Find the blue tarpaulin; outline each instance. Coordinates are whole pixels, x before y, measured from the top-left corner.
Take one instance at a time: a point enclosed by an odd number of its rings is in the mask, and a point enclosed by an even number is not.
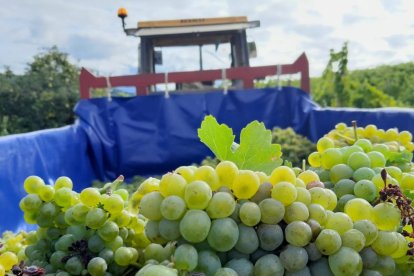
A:
[[[162,174],[179,166],[198,162],[211,153],[197,138],[197,129],[206,114],[213,114],[219,122],[229,125],[237,136],[245,125],[254,120],[263,121],[267,128],[280,127],[290,127],[314,141],[333,128],[336,123],[343,122],[350,124],[352,120],[358,120],[358,124],[362,126],[372,123],[381,128],[397,127],[401,130],[408,130],[414,133],[414,109],[343,109],[321,108],[312,101],[308,94],[296,88],[285,87],[280,90],[276,88],[230,91],[226,94],[219,92],[198,92],[182,94],[171,94],[168,99],[162,94],[139,97],[106,99],[100,98],[80,101],[74,109],[78,119],[74,125],[65,127],[18,135],[13,135],[0,138],[0,231],[7,229],[14,230],[23,224],[22,214],[17,204],[24,195],[23,182],[28,175],[38,175],[50,184],[60,176],[65,175],[73,179],[76,191],[89,186],[93,180],[112,180],[121,174],[128,178],[138,175]]]

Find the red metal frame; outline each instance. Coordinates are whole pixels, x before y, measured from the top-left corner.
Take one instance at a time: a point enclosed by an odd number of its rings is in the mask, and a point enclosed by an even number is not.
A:
[[[148,95],[150,86],[165,83],[165,73],[153,73],[151,74],[145,74],[109,77],[109,82],[111,87],[128,86],[136,86],[136,95]],[[226,78],[232,80],[243,80],[244,88],[248,89],[253,88],[254,80],[277,74],[277,65],[270,66],[244,67],[230,68],[226,69]],[[168,74],[168,83],[187,83],[205,81],[212,81],[222,79],[222,70],[216,70],[193,71],[183,72],[172,72]],[[281,70],[281,74],[290,74],[301,73],[301,89],[310,93],[309,63],[305,53],[302,53],[294,63],[280,65]],[[86,69],[82,67],[80,75],[80,97],[83,99],[90,99],[90,89],[95,88],[108,88],[108,82],[106,77],[96,77]]]

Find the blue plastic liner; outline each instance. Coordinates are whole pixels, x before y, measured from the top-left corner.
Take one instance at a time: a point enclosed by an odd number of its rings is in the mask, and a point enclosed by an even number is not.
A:
[[[285,87],[280,90],[276,88],[230,91],[226,94],[219,92],[199,92],[180,94],[170,94],[168,98],[161,94],[139,97],[106,99],[102,98],[79,101],[75,108],[75,112],[78,117],[76,124],[61,128],[34,132],[25,134],[0,137],[0,232],[6,229],[15,230],[26,226],[23,222],[23,216],[17,204],[24,195],[23,182],[28,175],[38,175],[48,183],[52,183],[61,175],[69,176],[74,182],[75,191],[91,185],[92,180],[113,180],[122,173],[127,179],[137,175],[159,175],[181,166],[199,162],[208,155],[213,155],[199,140],[197,131],[205,115],[213,114],[219,122],[229,125],[237,136],[245,125],[254,120],[263,121],[268,129],[275,127],[292,127],[295,131],[308,137],[314,142],[334,127],[339,121],[349,124],[355,119],[361,127],[371,123],[385,129],[394,127],[414,132],[414,109],[383,109],[321,108],[312,101],[308,94],[296,88]]]

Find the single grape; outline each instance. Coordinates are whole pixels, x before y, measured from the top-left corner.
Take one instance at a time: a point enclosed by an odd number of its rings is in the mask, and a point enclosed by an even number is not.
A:
[[[376,264],[378,260],[378,256],[376,252],[370,247],[366,247],[359,253],[363,262],[363,267],[366,269],[373,269]]]
[[[221,262],[219,258],[213,251],[209,250],[203,250],[199,252],[198,253],[198,262],[197,266],[195,270],[198,272],[204,272],[206,276],[213,275],[221,268]]]
[[[226,267],[221,267],[223,268],[219,268],[214,275],[215,276],[238,276],[237,272],[234,270],[230,268]]]
[[[397,233],[393,232],[379,231],[378,234],[377,238],[375,240],[371,245],[374,251],[377,253],[381,255],[386,255],[388,256],[392,254],[397,250],[399,245]]]
[[[409,249],[408,245],[407,240],[404,236],[399,233],[396,233],[398,242],[398,245],[397,250],[394,251],[391,255],[391,256],[393,259],[397,259],[407,255],[407,252]]]
[[[187,183],[184,177],[177,173],[168,173],[163,175],[159,183],[159,190],[161,194],[163,197],[167,197],[172,195],[176,195],[180,197],[184,197],[184,190]]]
[[[288,206],[289,205],[296,200],[297,196],[297,192],[296,187],[292,184],[288,182],[279,182],[273,187],[271,195],[273,199],[275,199],[281,202],[284,206]]]
[[[73,189],[73,184],[72,180],[68,177],[64,176],[60,176],[55,182],[54,186],[55,190],[57,190],[63,188],[67,188],[71,190]]]
[[[305,249],[304,248],[290,245],[287,245],[284,249],[280,254],[280,260],[286,270],[290,272],[298,271],[304,268],[306,265],[308,261],[308,255]]]
[[[97,231],[98,235],[105,241],[111,241],[115,239],[119,234],[119,228],[117,224],[115,222],[107,220]]]
[[[363,266],[361,257],[356,251],[350,248],[346,247],[342,247],[334,254],[329,256],[329,265],[334,275],[338,276],[343,275],[343,276],[354,275],[360,275]]]
[[[66,261],[65,266],[65,270],[71,275],[80,275],[84,267],[81,261],[77,256],[73,256],[68,260]]]
[[[81,191],[80,196],[80,201],[85,205],[91,207],[96,207],[96,206],[100,201],[101,195],[98,189],[90,187],[91,188],[87,188]]]
[[[162,218],[161,210],[161,204],[164,199],[160,192],[156,191],[147,194],[142,197],[140,205],[140,214],[151,220],[158,220]]]
[[[249,227],[243,224],[239,224],[238,226],[239,232],[239,237],[235,247],[238,251],[247,254],[251,254],[255,251],[256,251],[259,246],[259,239],[254,228],[253,227]]]
[[[355,196],[362,198],[363,198],[369,202],[371,202],[376,198],[377,194],[376,186],[369,180],[361,180],[354,184],[354,192]]]
[[[112,215],[115,215],[120,213],[124,208],[124,201],[121,196],[120,196],[116,194],[113,194],[103,200],[103,203],[104,209]],[[158,209],[159,211],[159,206]]]
[[[289,224],[288,224],[285,230],[285,237],[287,242],[291,244],[299,247],[303,247],[307,245],[310,241],[312,238],[312,230],[310,226],[306,223],[301,221],[295,221]]]
[[[88,212],[85,219],[85,225],[93,229],[97,229],[104,225],[105,222],[107,218],[105,211],[100,208],[91,208]],[[66,188],[61,188],[59,191],[63,189],[65,189]]]
[[[184,200],[177,196],[173,195],[165,198],[162,202],[160,206],[160,211],[162,216],[167,219],[172,220],[177,220],[181,218],[185,213],[186,209],[186,205]]]
[[[266,254],[257,260],[254,266],[254,275],[269,276],[280,276],[284,275],[285,270],[281,261],[277,255],[271,254]]]
[[[105,245],[105,243],[99,235],[95,234],[91,236],[88,241],[88,249],[93,252],[96,253],[100,252],[104,247]],[[63,250],[61,251],[65,251],[67,250]]]
[[[23,185],[24,186],[24,190],[29,194],[37,194],[41,188],[42,187],[45,185],[44,180],[37,176],[30,176],[26,178]]]
[[[320,225],[324,225],[327,219],[327,215],[325,210],[322,205],[314,203],[308,206],[309,216],[309,218],[317,221]]]
[[[246,276],[253,275],[254,270],[254,266],[253,265],[249,260],[243,258],[241,259],[233,259],[226,263],[224,267],[228,267],[232,269],[236,272],[238,276]]]
[[[276,249],[282,244],[284,240],[284,236],[282,228],[277,224],[260,224],[257,229],[257,235],[259,239],[260,243],[260,248],[267,251],[272,251]]]
[[[345,164],[337,164],[330,169],[330,178],[331,182],[335,184],[339,181],[343,179],[348,179],[352,177],[353,175],[353,169],[349,166]]]
[[[378,230],[374,223],[373,223],[369,220],[360,220],[355,222],[353,228],[358,230],[364,234],[366,241],[365,240],[365,245],[368,246],[372,244],[377,238],[378,234]]]
[[[219,189],[221,185],[220,186],[220,182],[219,177],[214,168],[213,168],[209,166],[201,166],[195,170],[194,177],[195,180],[200,180],[205,182],[210,186],[212,191],[215,191]]]
[[[333,189],[336,194],[338,198],[340,198],[344,195],[349,194],[353,194],[354,192],[354,187],[355,183],[353,180],[349,179],[342,179],[336,183]]]
[[[297,196],[296,201],[303,203],[307,206],[311,204],[311,196],[310,191],[303,187],[298,187],[296,188],[297,192]]]
[[[162,244],[166,243],[167,241],[161,236],[159,226],[159,221],[153,221],[151,220],[146,223],[144,232],[146,237],[152,242]]]
[[[321,154],[318,152],[312,152],[308,157],[308,163],[313,167],[320,167],[321,165]]]
[[[354,222],[360,220],[365,220],[363,219],[371,220],[372,218],[373,208],[371,204],[367,201],[365,199],[359,198],[355,198],[350,200],[346,203],[344,207],[344,211]]]
[[[233,162],[229,161],[221,161],[216,167],[215,169],[217,174],[219,178],[220,184],[221,186],[225,186],[231,189],[232,189],[234,179],[238,174],[239,171],[237,167]]]
[[[99,252],[99,258],[102,258],[108,264],[112,263],[114,259],[114,253],[111,249],[107,248],[105,248]],[[98,262],[102,263],[101,261]]]
[[[132,250],[128,247],[120,246],[114,253],[114,259],[115,263],[121,266],[126,266],[132,263],[134,258]]]
[[[212,190],[211,188],[206,182],[198,180],[199,181],[194,181],[186,185],[184,194],[184,198],[188,208],[193,209],[198,209],[202,210],[206,208],[207,208],[209,202],[212,196]]]
[[[296,175],[294,171],[290,168],[286,166],[279,166],[273,170],[270,176],[269,181],[272,185],[275,185],[281,182],[288,182],[292,184],[295,184],[296,182]]]
[[[331,229],[335,230],[341,235],[347,231],[353,228],[353,223],[350,217],[346,214],[341,212],[337,212],[328,218],[325,224],[325,228],[327,229]]]
[[[182,219],[179,226],[181,235],[188,241],[194,243],[200,242],[206,239],[208,234],[209,234],[211,223],[210,219],[207,213],[201,210],[188,210]]]
[[[192,182],[194,179],[194,174],[195,170],[188,166],[179,166],[174,172],[182,176],[186,181],[188,183]]]
[[[400,211],[394,204],[386,202],[384,202],[376,205],[373,209],[372,213],[373,221],[378,228],[379,230],[390,231],[394,231],[399,227],[401,220],[401,213]]]
[[[191,271],[195,269],[197,267],[198,261],[198,254],[195,248],[191,245],[187,244],[184,244],[177,247],[174,253],[175,267],[181,270],[187,271]]]
[[[214,219],[217,218],[222,218],[230,216],[234,211],[236,203],[236,202],[232,196],[232,195],[226,192],[216,192],[212,197],[208,205],[206,210],[209,216]]]
[[[403,173],[401,179],[400,183],[400,187],[403,191],[406,190],[414,190],[414,174],[407,173]]]
[[[256,202],[254,203],[258,204],[264,200],[270,198],[271,196],[271,191],[273,187],[273,185],[269,182],[265,182],[260,184],[259,188],[256,193],[250,200],[251,201]]]
[[[235,176],[232,187],[233,190],[233,194],[239,199],[248,199],[254,196],[258,190],[260,185],[260,181],[258,177],[254,172],[246,170],[240,170],[237,176]]]
[[[341,163],[343,158],[342,153],[339,149],[335,148],[328,148],[328,149],[324,151],[321,155],[321,164],[324,169],[330,169],[334,166]]]
[[[358,168],[365,167],[371,167],[371,161],[367,154],[363,152],[353,152],[349,157],[347,161],[347,163],[353,170],[357,170]]]
[[[328,259],[325,257],[323,257],[318,260],[314,262],[311,263],[309,267],[310,267],[311,275],[315,275],[332,276],[334,275],[331,270],[329,266]]]
[[[173,241],[178,239],[181,235],[179,227],[180,223],[180,222],[176,220],[172,220],[162,219],[159,222],[159,232],[161,236],[165,239],[169,241]]]
[[[366,167],[361,167],[363,168],[360,168],[355,171],[354,172],[352,176],[353,179],[358,182],[358,181],[365,180],[371,180],[375,175],[376,174],[375,171],[370,168]]]
[[[95,276],[103,276],[105,273],[107,269],[107,265],[106,261],[102,258],[98,257],[93,257],[89,262],[87,266],[87,269],[90,275]]]
[[[237,225],[232,218],[223,218],[221,219],[217,219],[212,222],[211,226],[210,231],[207,238],[209,244],[214,250],[222,252],[228,251],[233,248],[236,244],[238,240],[239,236],[239,230]]]
[[[306,221],[309,217],[309,211],[307,207],[304,203],[300,202],[293,202],[292,204],[286,207],[286,211],[285,213],[284,220],[286,223],[290,223],[294,221]]]
[[[342,246],[345,246],[353,249],[357,252],[360,252],[365,246],[365,237],[363,233],[356,229],[351,229],[347,231],[341,236],[342,242]]]
[[[385,167],[386,163],[386,159],[383,153],[382,153],[378,151],[370,151],[372,152],[368,152],[367,154],[371,162],[371,167],[375,168],[378,167],[382,168]]]
[[[341,248],[342,242],[341,238],[338,232],[334,230],[330,229],[323,229],[318,236],[315,241],[315,244],[318,249],[322,254],[327,255],[331,255],[338,251]]]
[[[46,202],[49,202],[53,200],[55,192],[55,190],[52,186],[48,185],[42,185],[44,186],[40,186],[38,190],[38,194],[41,199]]]
[[[239,215],[240,219],[245,225],[249,226],[253,226],[257,225],[260,221],[261,217],[261,212],[260,208],[256,203],[252,202],[247,202],[240,206]]]
[[[313,171],[309,170],[307,170],[300,173],[297,178],[302,180],[305,185],[305,186],[310,183],[313,182],[318,181],[319,183],[320,179],[318,175],[318,174]]]
[[[310,243],[305,247],[305,251],[306,250],[310,261],[315,261],[319,260],[322,256],[322,255],[318,248],[317,248],[315,243]]]
[[[72,205],[72,196],[73,198],[72,190],[69,188],[65,187],[62,187],[57,190],[56,191],[54,197],[55,203],[59,206],[64,207],[68,207]]]
[[[334,142],[331,138],[327,137],[321,137],[317,142],[316,147],[317,145],[317,150],[321,153],[330,148],[333,148],[335,146]]]

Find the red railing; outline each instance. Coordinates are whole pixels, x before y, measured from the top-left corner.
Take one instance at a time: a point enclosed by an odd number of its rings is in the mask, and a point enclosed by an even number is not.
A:
[[[254,80],[259,79],[278,74],[292,74],[301,73],[300,88],[310,94],[309,64],[305,52],[296,59],[295,63],[289,64],[250,67],[241,67],[225,69],[225,73],[226,79],[235,80],[242,80],[244,89],[253,88]],[[80,95],[82,99],[86,99],[90,98],[90,89],[97,88],[107,88],[109,83],[111,87],[128,86],[136,87],[136,95],[149,95],[149,87],[158,84],[162,84],[166,82],[166,77],[164,73],[157,73],[121,76],[105,77],[96,77],[86,69],[82,68],[80,76]],[[216,70],[193,71],[181,72],[172,72],[168,74],[168,83],[186,83],[219,80],[223,78],[223,70]]]

